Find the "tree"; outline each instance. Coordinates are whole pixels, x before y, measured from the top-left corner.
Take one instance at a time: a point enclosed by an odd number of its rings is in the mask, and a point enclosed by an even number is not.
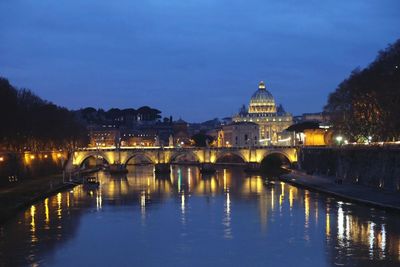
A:
[[[23,150],[27,149],[34,150],[50,150],[63,148],[69,149],[82,144],[87,135],[85,127],[79,122],[74,113],[65,108],[56,105],[41,98],[28,89],[15,89],[5,78],[0,78],[0,120],[1,125],[0,130],[1,137],[0,139],[3,149],[10,150]]]
[[[385,141],[398,140],[400,136],[400,39],[393,44],[389,45],[387,49],[380,51],[378,57],[366,68],[362,70],[358,69],[354,70],[349,77],[342,82],[334,92],[329,95],[328,102],[324,109],[331,114],[333,124],[336,131],[346,135],[351,141],[363,141],[370,137],[374,140]]]
[[[13,87],[11,85],[8,80],[0,77],[0,142],[7,143],[13,135],[15,131],[16,125],[15,126],[17,115],[17,90]]]
[[[207,135],[203,133],[199,133],[194,135],[190,138],[194,141],[196,147],[206,147],[208,142],[209,145],[210,144],[213,142],[214,138],[211,136]]]

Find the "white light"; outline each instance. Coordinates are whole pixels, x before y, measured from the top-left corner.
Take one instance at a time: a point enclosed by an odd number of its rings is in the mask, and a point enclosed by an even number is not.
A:
[[[368,236],[369,243],[369,250],[370,258],[374,257],[373,256],[374,241],[375,239],[374,232],[374,228],[375,224],[372,222],[370,222],[369,225],[370,226],[369,229],[369,238]]]
[[[343,137],[341,136],[337,136],[336,139],[339,143],[340,142],[343,140]]]

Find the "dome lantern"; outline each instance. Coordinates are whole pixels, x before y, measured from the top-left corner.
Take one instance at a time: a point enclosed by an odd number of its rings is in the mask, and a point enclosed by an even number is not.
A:
[[[260,81],[258,88],[261,90],[265,90],[266,88],[265,83],[262,81]]]

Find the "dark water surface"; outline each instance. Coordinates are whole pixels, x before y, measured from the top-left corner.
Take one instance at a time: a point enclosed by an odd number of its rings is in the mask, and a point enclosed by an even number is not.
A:
[[[174,166],[171,174],[164,177],[155,177],[152,166],[132,167],[128,175],[120,177],[99,173],[101,184],[99,190],[89,190],[79,186],[70,191],[61,193],[37,203],[15,217],[0,228],[0,266],[364,266],[400,266],[400,215],[340,201],[334,198],[305,190],[277,181],[267,182],[262,176],[251,176],[236,168],[221,169],[214,175],[202,177],[196,167]]]

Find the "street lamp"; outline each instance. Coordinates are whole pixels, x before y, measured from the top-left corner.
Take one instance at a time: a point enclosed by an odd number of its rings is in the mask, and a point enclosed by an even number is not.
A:
[[[338,143],[340,145],[343,139],[343,137],[339,135],[339,136],[336,137],[336,140]]]

